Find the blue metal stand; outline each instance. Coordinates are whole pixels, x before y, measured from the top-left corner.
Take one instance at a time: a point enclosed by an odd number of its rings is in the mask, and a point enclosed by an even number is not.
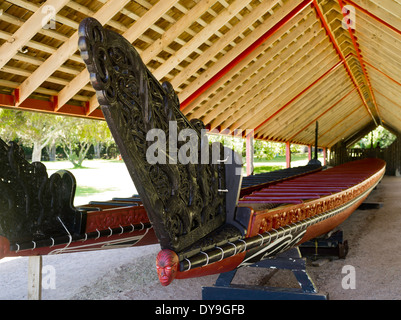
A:
[[[316,289],[312,281],[306,271],[306,260],[302,258],[298,248],[294,248],[273,258],[264,260],[254,264],[248,267],[269,268],[291,270],[295,276],[299,283],[301,288],[281,288],[262,286],[254,286],[238,284],[231,284],[232,281],[238,269],[221,274],[213,287],[202,287],[202,296],[203,300],[327,300],[329,296],[322,294],[318,294]]]
[[[304,243],[299,246],[300,251],[303,257],[311,258],[316,260],[323,257],[337,257],[344,260],[348,252],[348,241],[343,239],[343,233],[340,229],[329,236],[325,236],[313,239]]]

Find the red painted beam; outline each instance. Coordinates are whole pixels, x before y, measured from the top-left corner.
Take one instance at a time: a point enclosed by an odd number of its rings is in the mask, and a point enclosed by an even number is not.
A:
[[[16,108],[17,95],[16,97],[17,91],[13,94],[0,94],[0,107],[7,107],[19,110],[42,112],[59,115],[81,117],[93,119],[104,120],[104,117],[101,110],[96,110],[89,115],[88,117],[85,113],[85,108],[79,106],[66,104],[56,112],[54,107],[58,101],[55,100],[51,101],[47,100],[43,100],[32,98],[27,99]]]
[[[296,133],[290,138],[288,139],[291,141],[299,134],[305,130],[308,127],[313,124],[320,118],[325,114],[332,109],[338,104],[345,99],[354,91],[358,88],[355,87],[343,97],[337,101],[330,107],[327,109],[322,113],[311,121],[305,126]]]
[[[2,94],[0,94],[0,106],[9,107],[14,107],[16,103],[16,101],[14,95]]]
[[[265,42],[281,28],[288,22],[292,19],[302,11],[309,5],[311,4],[313,0],[304,0],[298,5],[288,14],[282,19],[272,28],[264,34],[250,46],[239,55],[232,61],[209,80],[185,100],[181,104],[180,109],[183,110],[192,102],[198,97],[206,91],[215,83],[231,70],[251,53]]]
[[[390,80],[397,84],[397,85],[401,86],[401,83],[397,81],[388,75],[384,72],[380,70],[374,66],[370,63],[365,60],[363,60],[365,64],[369,65],[371,67],[375,70],[380,73],[386,77]],[[353,55],[355,56],[354,53]]]

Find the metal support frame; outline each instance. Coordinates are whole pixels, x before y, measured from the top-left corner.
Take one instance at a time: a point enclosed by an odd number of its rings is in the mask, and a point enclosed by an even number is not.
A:
[[[250,267],[277,269],[288,270],[292,271],[300,285],[300,288],[281,288],[262,286],[254,286],[238,284],[231,284],[238,269],[221,274],[213,287],[202,287],[202,296],[203,300],[328,300],[328,295],[322,294],[318,294],[316,289],[312,281],[306,271],[306,260],[300,256],[299,248],[294,248],[272,258],[264,260],[249,266]]]
[[[336,257],[344,260],[348,252],[348,241],[343,239],[343,231],[339,230],[335,232],[328,235],[316,238],[311,240],[304,243],[299,246],[300,251],[304,257],[309,257],[316,260],[322,257]]]

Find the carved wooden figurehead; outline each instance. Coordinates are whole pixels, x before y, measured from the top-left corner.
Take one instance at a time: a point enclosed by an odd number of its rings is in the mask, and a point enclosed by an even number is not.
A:
[[[166,82],[161,85],[149,71],[132,45],[123,37],[117,33],[106,29],[94,18],[86,18],[81,23],[79,29],[79,49],[90,74],[90,78],[108,125],[119,148],[126,165],[152,223],[162,248],[179,251],[191,245],[224,224],[226,220],[226,209],[225,150],[219,147],[218,161],[211,159],[216,146],[210,145],[203,133],[204,125],[200,120],[188,121],[180,111],[179,101],[170,83]],[[187,156],[192,150],[196,151],[195,156]]]

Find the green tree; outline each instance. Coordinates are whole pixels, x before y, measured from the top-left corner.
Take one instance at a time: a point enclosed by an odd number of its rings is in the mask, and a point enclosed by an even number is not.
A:
[[[8,140],[13,140],[17,138],[26,146],[30,146],[33,147],[32,162],[40,161],[41,159],[42,149],[48,145],[50,141],[58,136],[64,125],[62,118],[64,117],[41,113],[1,109],[0,118],[0,129],[3,137]]]
[[[352,148],[360,148],[364,149],[373,148],[383,148],[383,149],[388,147],[395,141],[396,137],[396,136],[381,126],[379,126],[374,130],[372,131],[355,144]]]
[[[111,143],[113,140],[109,129],[104,121],[67,117],[65,119],[66,127],[62,131],[59,137],[58,143],[63,149],[69,161],[73,164],[75,168],[82,167],[82,164],[92,144],[103,143],[107,145]]]

